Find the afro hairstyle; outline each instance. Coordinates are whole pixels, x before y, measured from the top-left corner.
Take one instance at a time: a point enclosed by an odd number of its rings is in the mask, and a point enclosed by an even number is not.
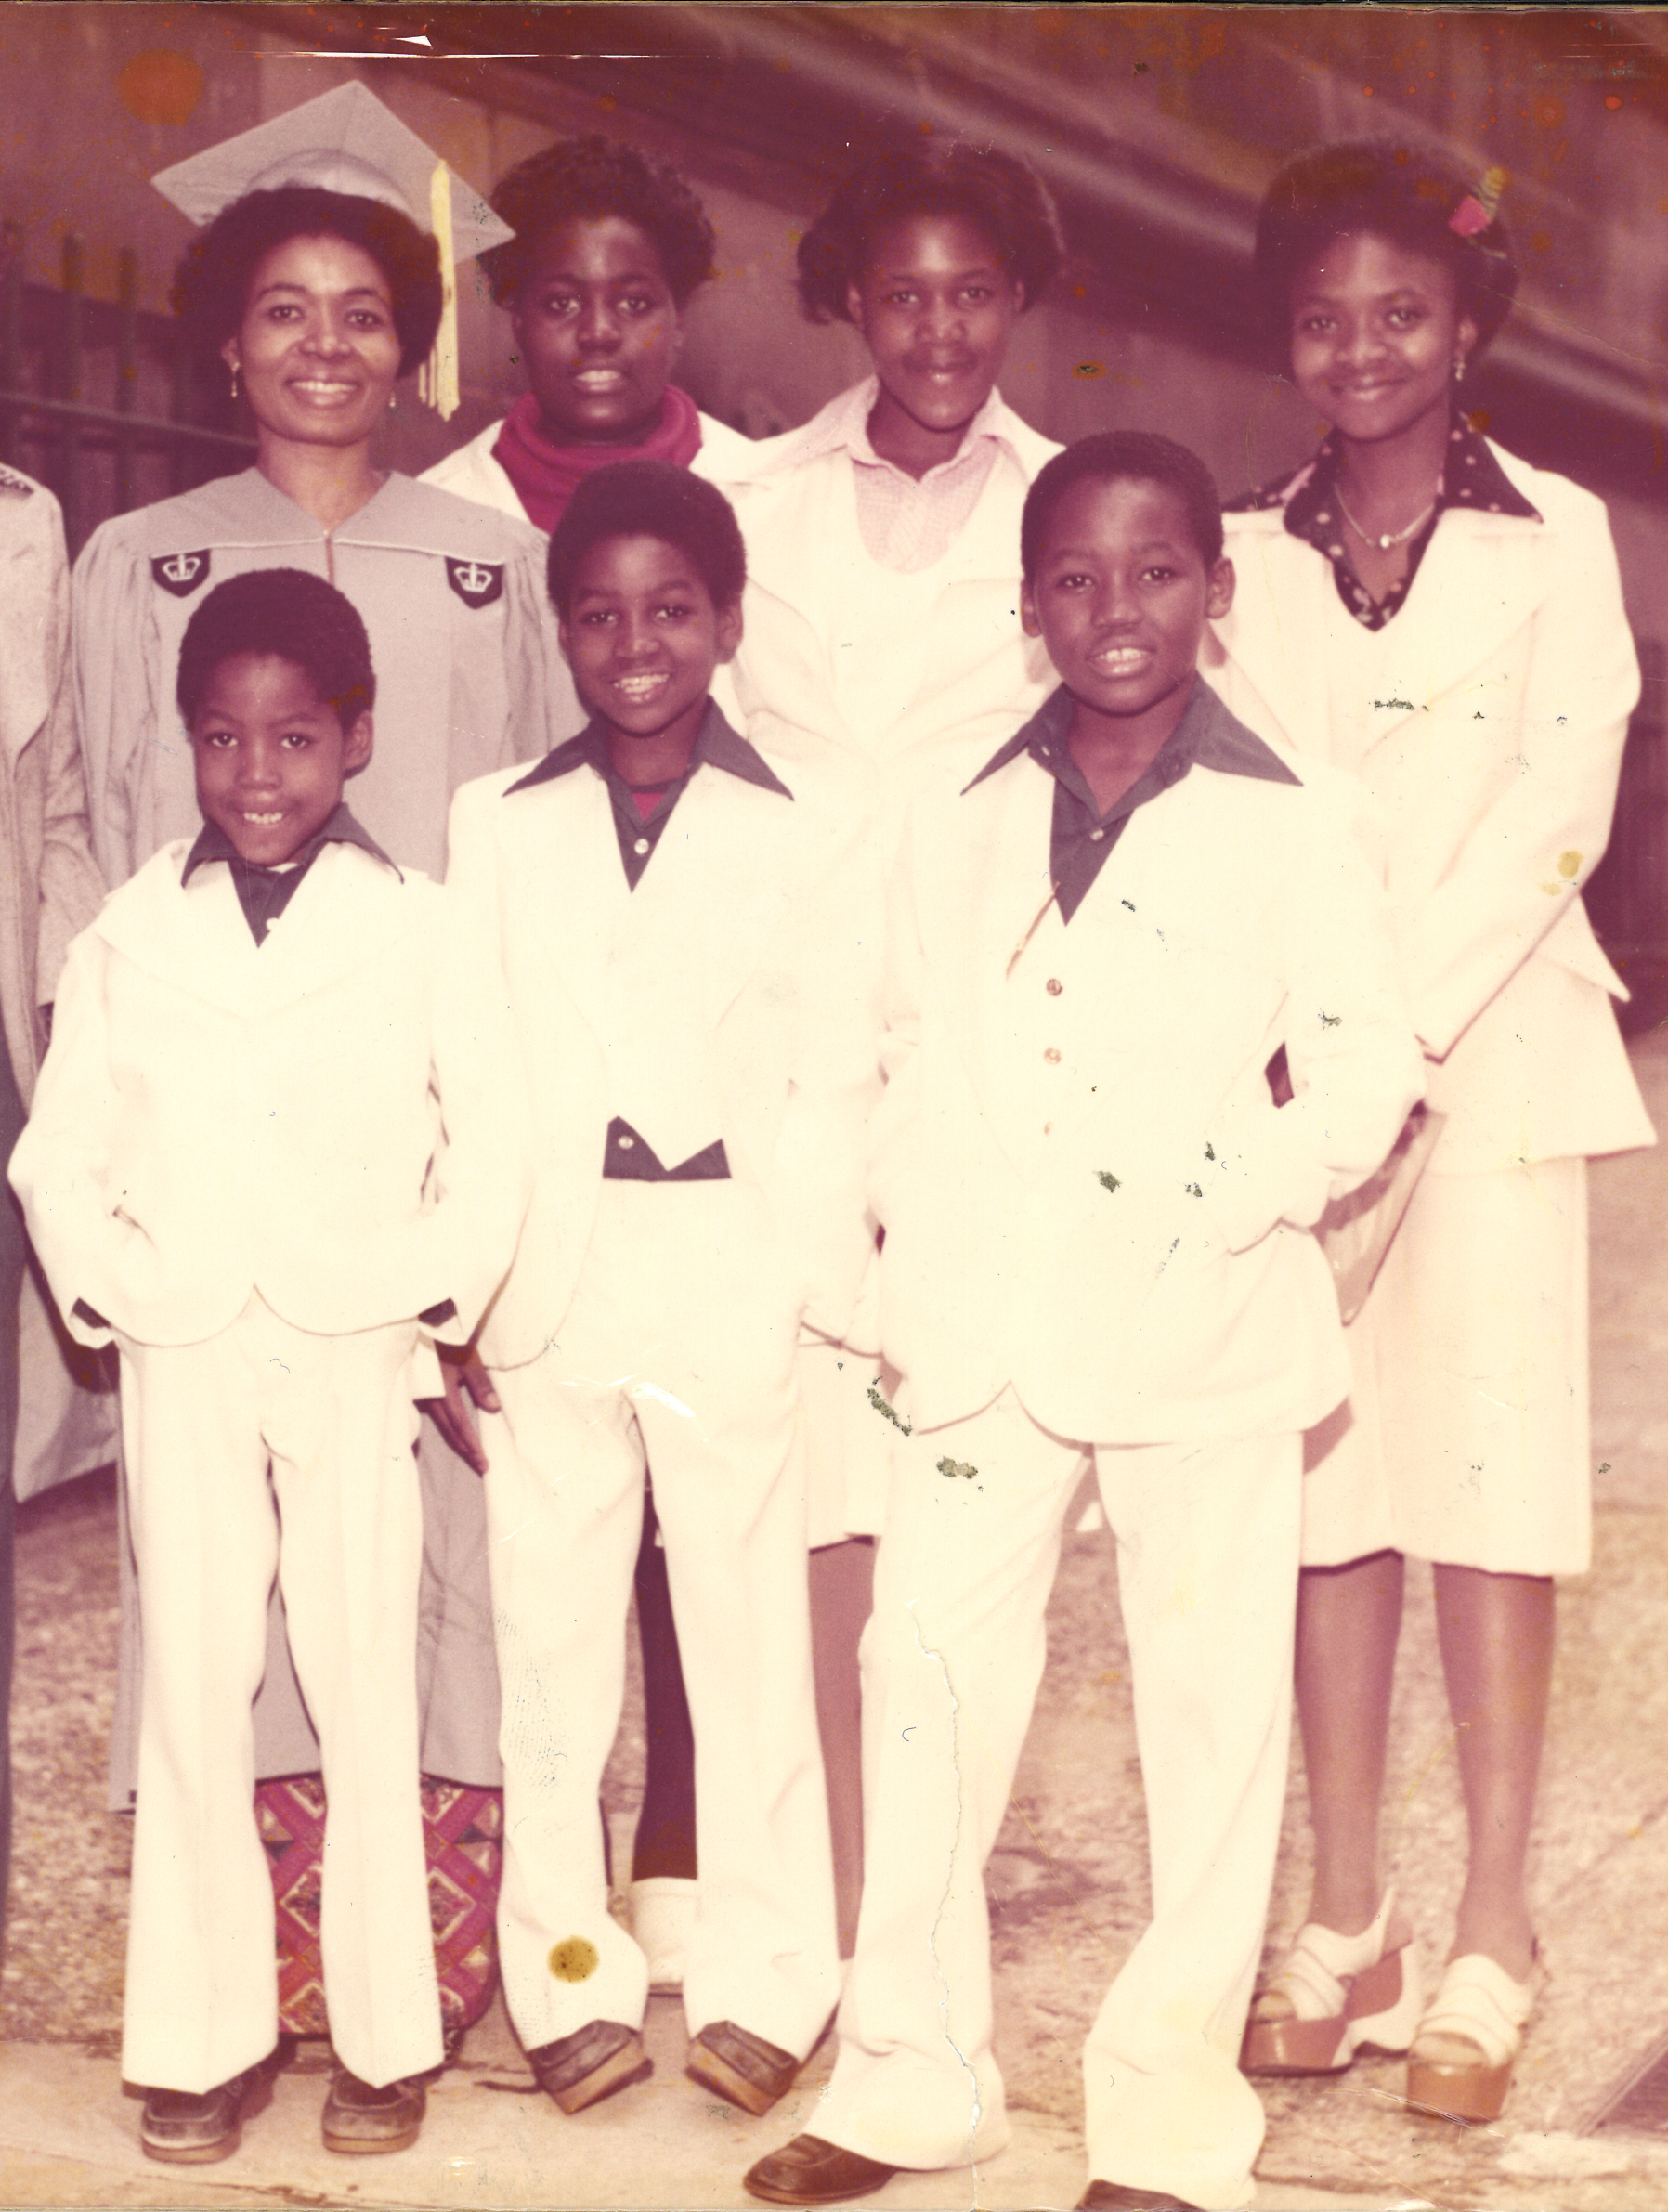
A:
[[[555,141],[515,165],[498,182],[489,203],[517,235],[479,256],[495,302],[502,306],[515,300],[542,240],[569,220],[619,216],[638,225],[655,244],[670,291],[679,308],[712,275],[716,236],[698,199],[677,171],[650,164],[637,150],[596,135]]]
[[[659,461],[636,460],[606,464],[581,478],[551,538],[547,568],[548,593],[558,614],[566,618],[579,567],[593,547],[604,540],[624,537],[651,536],[678,547],[694,565],[717,609],[738,604],[746,583],[746,555],[741,532],[732,506],[716,487],[685,469]]]
[[[1064,252],[1056,212],[1044,184],[1026,162],[994,148],[981,150],[959,140],[940,145],[911,139],[893,142],[864,157],[852,168],[798,246],[798,287],[803,314],[814,322],[850,320],[847,288],[861,281],[877,234],[886,227],[919,215],[963,215],[987,238],[1004,269],[1022,285],[1026,309],[1040,300],[1058,271]]]
[[[1356,234],[1380,235],[1452,270],[1460,309],[1477,322],[1479,352],[1497,332],[1512,305],[1519,275],[1505,228],[1493,209],[1489,189],[1415,149],[1387,140],[1333,144],[1301,157],[1281,171],[1266,192],[1258,221],[1254,263],[1271,320],[1283,341],[1290,334],[1290,288],[1306,266],[1341,236]]]
[[[1153,483],[1175,493],[1184,509],[1190,529],[1207,572],[1222,558],[1224,533],[1219,498],[1208,467],[1191,449],[1158,434],[1127,430],[1089,435],[1049,458],[1030,486],[1023,510],[1021,530],[1022,576],[1028,584],[1034,580],[1052,517],[1067,493],[1081,481]]]
[[[267,254],[296,237],[332,236],[362,249],[375,261],[389,283],[394,322],[400,347],[399,375],[409,374],[427,357],[438,328],[443,302],[437,241],[396,208],[368,198],[303,185],[249,192],[225,208],[189,246],[176,270],[170,303],[193,343],[205,353],[216,351],[239,331],[256,268]]]
[[[192,613],[183,635],[176,682],[177,708],[188,725],[193,721],[219,664],[241,655],[272,656],[305,670],[320,697],[334,709],[345,731],[374,704],[376,685],[368,634],[358,612],[345,595],[317,575],[286,566],[245,571],[214,587]]]

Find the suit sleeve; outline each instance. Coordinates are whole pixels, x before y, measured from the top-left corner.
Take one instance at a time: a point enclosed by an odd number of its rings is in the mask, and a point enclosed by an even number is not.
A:
[[[1281,1220],[1311,1228],[1331,1199],[1345,1196],[1377,1169],[1424,1088],[1424,1063],[1409,1014],[1390,908],[1383,885],[1375,816],[1365,791],[1340,775],[1306,788],[1304,834],[1295,840],[1282,869],[1285,991],[1279,1040],[1285,1047],[1295,1095],[1286,1106],[1275,1107],[1260,1058],[1225,1102],[1200,1178],[1212,1221],[1230,1251],[1247,1250]]]
[[[44,735],[46,748],[36,969],[37,1003],[51,1004],[72,940],[93,920],[106,888],[91,845],[85,774],[78,735],[70,646],[70,586],[61,520],[55,504],[51,511],[52,583],[45,648],[52,695]]]
[[[843,1338],[852,1321],[874,1236],[864,1196],[866,1127],[880,1085],[878,1052],[880,908],[877,843],[867,814],[854,810],[841,820],[836,851],[798,916],[795,1047],[790,1088],[771,1170],[776,1206],[805,1295],[803,1319],[827,1336]]]
[[[120,1282],[142,1232],[122,1220],[107,1189],[118,1101],[111,1074],[104,984],[109,950],[96,934],[86,930],[71,946],[59,981],[53,1037],[36,1085],[30,1118],[13,1151],[8,1175],[65,1325],[79,1341],[96,1347],[111,1340],[110,1321],[121,1321],[124,1302]],[[95,1322],[77,1311],[78,1300],[102,1319]]]
[[[1608,843],[1628,720],[1639,694],[1638,668],[1623,605],[1618,565],[1602,503],[1577,493],[1558,521],[1554,581],[1534,616],[1527,682],[1514,735],[1518,774],[1468,835],[1450,874],[1403,926],[1406,968],[1416,1028],[1427,1049],[1440,1060],[1558,920],[1597,863]],[[1485,698],[1482,711],[1492,717],[1505,711]]]
[[[531,1140],[527,1083],[489,904],[470,884],[467,862],[464,885],[450,879],[443,894],[441,951],[437,966],[433,1060],[445,1140],[435,1172],[436,1210],[424,1219],[425,1232],[441,1243],[455,1318],[435,1321],[432,1333],[448,1341],[467,1342],[509,1269],[531,1191]],[[478,836],[473,844],[466,832],[462,841],[470,859],[478,861]],[[454,835],[460,807],[454,801]]]

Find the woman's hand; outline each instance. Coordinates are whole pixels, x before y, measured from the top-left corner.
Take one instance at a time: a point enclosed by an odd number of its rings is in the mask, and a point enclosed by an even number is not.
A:
[[[473,1345],[461,1348],[448,1345],[437,1345],[445,1395],[417,1401],[452,1450],[478,1475],[486,1474],[489,1464],[468,1402],[482,1411],[498,1412],[502,1409],[489,1373]]]

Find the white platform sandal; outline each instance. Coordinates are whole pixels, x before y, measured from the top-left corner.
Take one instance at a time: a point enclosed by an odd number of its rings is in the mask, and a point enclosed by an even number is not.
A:
[[[1410,2104],[1429,2114],[1477,2123],[1492,2122],[1503,2110],[1524,2026],[1532,2009],[1534,1978],[1518,1983],[1486,1954],[1469,1954],[1449,1962],[1436,1995],[1420,2022],[1408,2062],[1407,2095]]]
[[[1385,1945],[1396,1902],[1394,1890],[1387,1892],[1371,1925],[1355,1936],[1345,1936],[1316,1922],[1305,1924],[1272,1981],[1254,2002],[1242,2049],[1241,2068],[1249,2075],[1325,2075],[1344,2070],[1363,2047],[1397,2053],[1407,2050],[1420,2023],[1424,1987],[1413,1940],[1387,1952]]]

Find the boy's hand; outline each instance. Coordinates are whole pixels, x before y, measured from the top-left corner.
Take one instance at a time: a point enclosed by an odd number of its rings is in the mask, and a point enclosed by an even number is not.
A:
[[[444,1387],[444,1397],[418,1401],[450,1446],[478,1476],[487,1473],[489,1463],[469,1409],[469,1401],[485,1412],[502,1410],[489,1375],[474,1346],[461,1348],[437,1344]]]

